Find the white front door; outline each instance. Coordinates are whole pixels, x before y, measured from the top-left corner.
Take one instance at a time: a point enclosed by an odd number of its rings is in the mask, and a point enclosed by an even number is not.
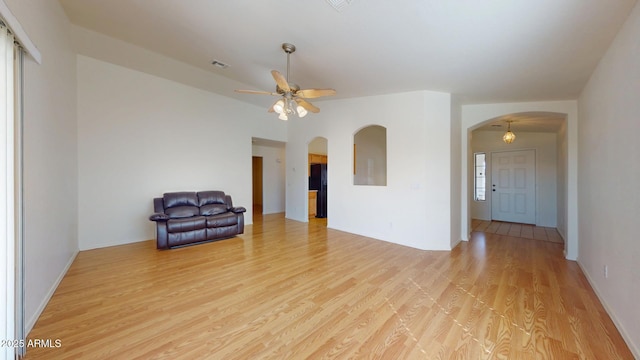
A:
[[[521,150],[517,151],[493,152],[491,158],[492,176],[491,183],[492,219],[500,221],[535,224],[536,220],[535,189],[535,150]]]

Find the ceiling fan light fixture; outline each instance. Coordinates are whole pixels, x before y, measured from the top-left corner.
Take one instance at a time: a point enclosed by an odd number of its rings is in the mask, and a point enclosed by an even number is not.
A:
[[[271,74],[276,83],[276,91],[272,92],[251,90],[235,90],[236,92],[248,94],[256,94],[273,95],[281,97],[267,110],[270,112],[276,112],[281,120],[287,120],[292,116],[297,116],[301,118],[307,115],[310,112],[317,113],[321,110],[305,99],[336,95],[335,89],[318,89],[316,88],[302,89],[295,83],[290,83],[289,77],[290,71],[290,54],[296,51],[295,45],[288,43],[283,43],[282,48],[287,56],[287,60],[286,77],[276,70],[272,70]]]
[[[302,107],[303,106],[298,105],[296,111],[297,109],[298,116],[301,118],[307,115],[308,113],[308,111]]]
[[[281,114],[283,113],[284,109],[284,101],[281,99],[280,99],[273,105],[273,109],[276,113]]]
[[[288,99],[286,99],[285,102],[286,106],[285,104],[284,112],[288,115],[295,115],[296,113],[294,103],[292,100]]]

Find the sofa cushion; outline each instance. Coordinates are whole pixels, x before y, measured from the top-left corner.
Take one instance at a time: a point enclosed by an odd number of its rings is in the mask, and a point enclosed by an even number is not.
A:
[[[208,240],[215,239],[219,239],[223,238],[232,237],[238,233],[238,229],[236,225],[231,225],[233,226],[229,226],[210,228],[206,228],[206,236]]]
[[[224,204],[207,204],[209,205],[204,205],[200,207],[200,215],[208,216],[215,215],[227,212],[227,206]]]
[[[168,233],[167,243],[168,247],[174,247],[191,244],[197,242],[203,241],[207,239],[207,229],[199,229],[192,231],[184,232]]]
[[[164,205],[165,209],[174,207],[179,206],[198,206],[197,196],[195,192],[173,192],[169,193],[165,193],[163,197]]]
[[[200,209],[196,206],[178,206],[165,209],[165,214],[167,214],[170,219],[188,218],[189,217],[200,215]]]
[[[167,223],[167,231],[170,233],[189,232],[195,230],[204,229],[206,225],[205,217],[200,216],[187,218],[177,219],[170,219]]]
[[[197,194],[199,202],[199,206],[211,204],[225,204],[225,193],[222,191],[204,191],[202,192],[198,192]]]
[[[225,227],[226,226],[236,225],[238,221],[238,215],[233,213],[229,212],[227,213],[221,214],[213,216],[206,217],[206,222],[207,228]]]

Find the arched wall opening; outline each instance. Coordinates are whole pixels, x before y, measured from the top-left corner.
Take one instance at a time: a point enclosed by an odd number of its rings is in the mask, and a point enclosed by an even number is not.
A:
[[[461,240],[468,241],[471,230],[471,203],[473,199],[473,152],[472,143],[473,131],[493,122],[503,120],[505,115],[540,113],[556,116],[562,115],[565,120],[558,129],[557,134],[557,227],[565,242],[564,254],[567,259],[576,260],[578,247],[577,225],[577,101],[550,102],[514,103],[497,104],[462,105],[462,114],[461,189]]]
[[[387,129],[379,125],[370,125],[362,128],[355,132],[353,136],[353,161],[354,165],[353,170],[353,184],[358,185],[387,186]]]

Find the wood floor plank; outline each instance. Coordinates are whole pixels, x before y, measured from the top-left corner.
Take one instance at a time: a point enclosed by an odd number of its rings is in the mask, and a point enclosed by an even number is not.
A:
[[[423,251],[326,228],[326,220],[301,223],[277,215],[254,216],[254,225],[248,225],[244,234],[235,238],[168,251],[157,251],[153,241],[80,252],[34,327],[28,339],[61,339],[60,348],[28,348],[26,359],[183,359],[206,358],[242,359],[365,358],[426,359],[563,358],[630,359],[634,358],[576,263],[563,259],[563,244],[553,241],[555,229],[486,221],[475,221],[471,239],[450,252]],[[546,240],[538,241],[527,237],[528,232],[542,239],[542,231]]]

